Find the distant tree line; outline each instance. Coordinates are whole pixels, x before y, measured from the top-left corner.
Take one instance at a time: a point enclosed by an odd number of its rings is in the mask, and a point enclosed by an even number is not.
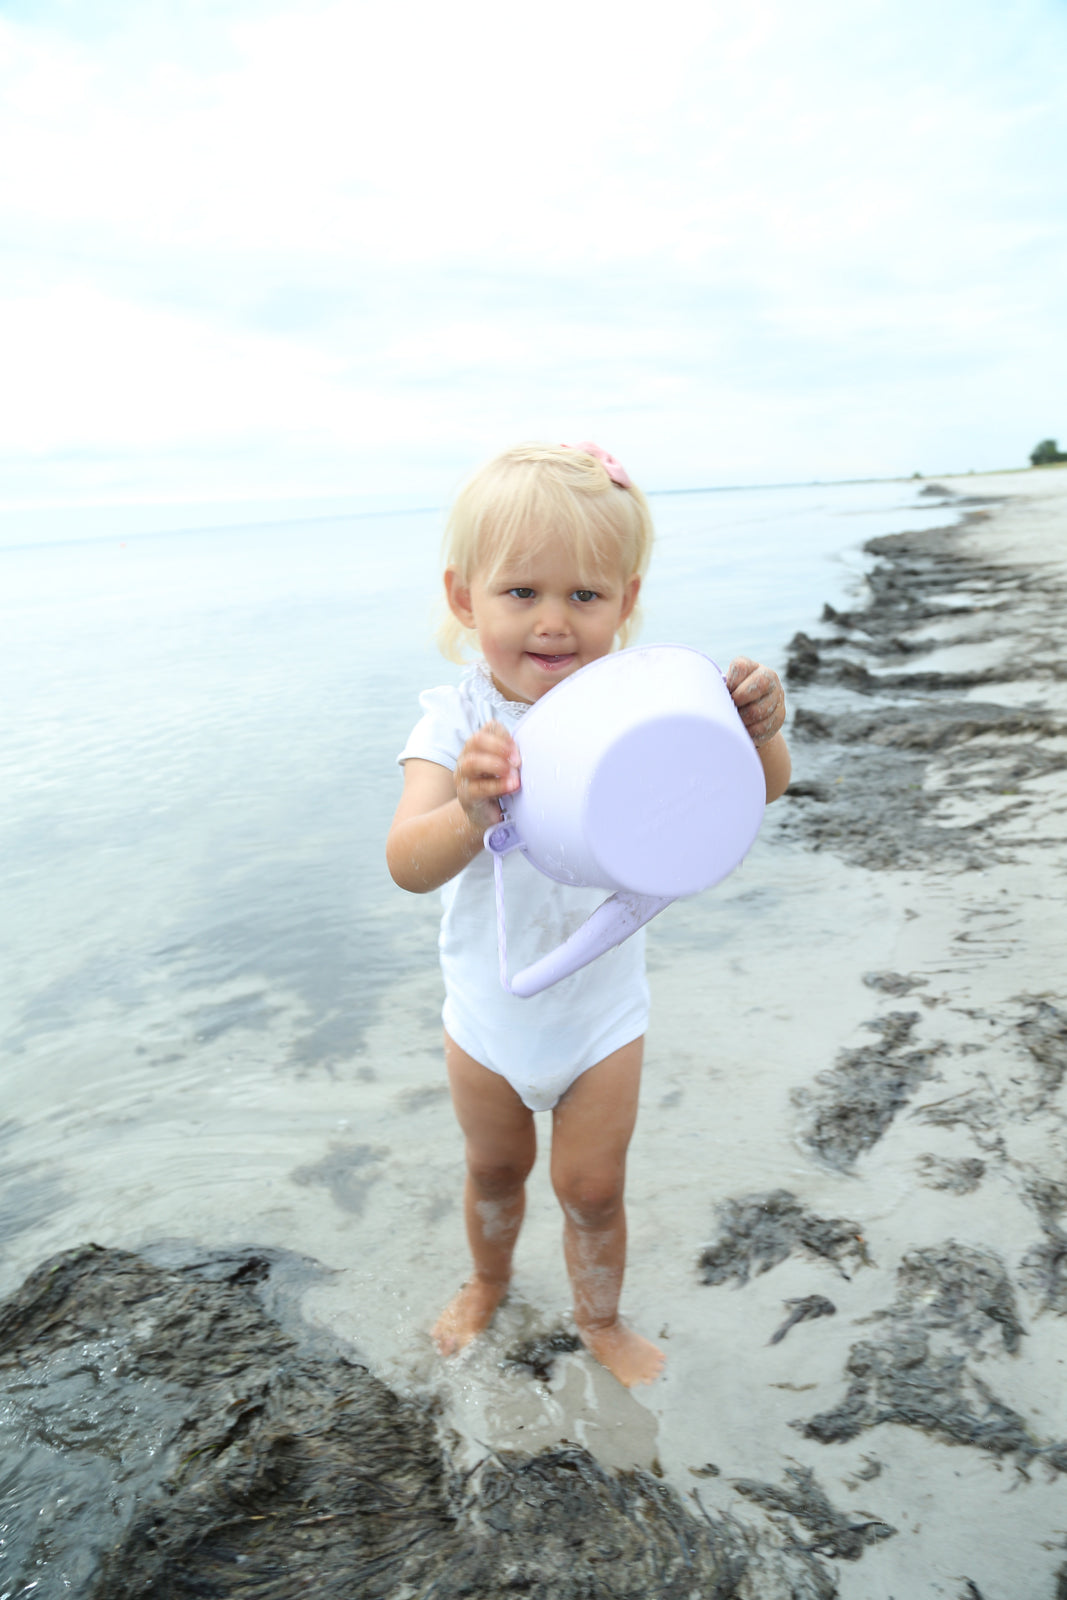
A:
[[[1037,444],[1030,454],[1030,461],[1035,467],[1058,463],[1067,462],[1067,453],[1059,451],[1056,439],[1046,439]]]

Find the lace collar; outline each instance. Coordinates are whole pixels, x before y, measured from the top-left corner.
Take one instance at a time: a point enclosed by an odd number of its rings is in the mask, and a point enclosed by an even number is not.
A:
[[[488,666],[482,659],[474,663],[474,673],[487,696],[494,706],[503,709],[513,717],[520,717],[531,709],[530,703],[510,699],[500,691],[494,682]]]

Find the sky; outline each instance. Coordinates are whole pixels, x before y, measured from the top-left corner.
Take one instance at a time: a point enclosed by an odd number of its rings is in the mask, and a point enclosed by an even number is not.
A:
[[[209,503],[436,505],[488,455],[521,439],[600,440],[649,490],[1023,467],[1038,439],[1067,436],[1067,93],[1067,0],[775,0],[693,1],[548,0],[516,8],[480,0],[343,0],[0,0],[0,520],[48,507]]]

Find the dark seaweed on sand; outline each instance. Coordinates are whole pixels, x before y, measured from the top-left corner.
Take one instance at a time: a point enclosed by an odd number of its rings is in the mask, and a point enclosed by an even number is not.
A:
[[[1043,1239],[1028,1250],[1021,1263],[1021,1276],[1025,1284],[1041,1297],[1043,1308],[1059,1315],[1067,1315],[1067,1233],[1059,1220],[1067,1208],[1067,1183],[1060,1183],[1041,1177],[1032,1177],[1025,1187],[1025,1197],[1037,1214],[1043,1233]]]
[[[717,1285],[731,1280],[744,1285],[753,1273],[762,1274],[797,1252],[830,1262],[845,1279],[849,1276],[841,1262],[867,1263],[867,1254],[859,1224],[842,1218],[826,1219],[805,1210],[790,1191],[777,1190],[728,1200],[717,1208],[721,1236],[701,1252],[698,1263],[703,1283]]]
[[[1067,722],[1042,706],[1041,685],[1067,677],[1059,631],[1047,624],[1063,584],[1039,568],[988,560],[964,548],[968,526],[983,518],[985,501],[948,498],[954,508],[967,510],[961,526],[875,538],[863,548],[875,560],[866,576],[866,601],[847,611],[824,608],[824,635],[796,634],[786,662],[799,781],[792,785],[782,825],[816,849],[829,849],[870,869],[949,865],[976,869],[1013,856],[1001,825],[1026,817],[1034,801],[1030,783],[1067,768]],[[971,670],[924,670],[922,658],[962,639],[969,645],[989,645],[994,664]],[[941,787],[927,778],[941,760],[951,763],[951,795],[983,801],[971,821],[943,815]],[[996,658],[1010,614],[1017,647]],[[1042,602],[1019,619],[1031,595]],[[983,686],[1001,691],[979,698]]]
[[[827,1297],[814,1294],[788,1300],[784,1303],[791,1309],[786,1319],[771,1337],[769,1344],[775,1344],[782,1342],[792,1328],[800,1322],[836,1314],[836,1307]]]
[[[979,1158],[946,1158],[927,1153],[917,1159],[917,1169],[920,1181],[929,1188],[961,1194],[972,1193],[979,1185],[986,1172],[986,1163]]]
[[[1053,1004],[1042,998],[1023,996],[1029,1011],[1018,1024],[1017,1033],[1037,1071],[1037,1082],[1034,1094],[1025,1109],[1029,1112],[1044,1110],[1060,1089],[1067,1074],[1067,1016]]]
[[[570,1445],[533,1455],[498,1452],[464,1475],[454,1468],[430,1405],[398,1397],[361,1365],[303,1323],[270,1281],[287,1259],[268,1253],[205,1257],[165,1267],[128,1253],[89,1246],[46,1261],[0,1310],[0,1443],[23,1488],[10,1496],[3,1554],[5,1591],[47,1597],[74,1593],[82,1600],[291,1599],[305,1593],[324,1600],[594,1600],[725,1600],[759,1593],[761,1600],[833,1600],[837,1587],[813,1552],[685,1505],[672,1490],[642,1471],[608,1472],[583,1450]]]
[[[974,1350],[985,1343],[1015,1354],[1026,1332],[1019,1320],[1014,1290],[1002,1260],[994,1252],[950,1241],[945,1246],[914,1249],[903,1257],[897,1272],[898,1297],[893,1305],[869,1319],[951,1331],[955,1338]]]
[[[733,1486],[738,1492],[771,1512],[793,1519],[812,1536],[801,1548],[837,1560],[859,1561],[867,1545],[892,1537],[897,1530],[878,1518],[865,1513],[845,1514],[834,1507],[810,1470],[803,1467],[787,1467],[786,1471],[787,1485],[782,1487],[750,1480],[734,1480]]]
[[[504,1362],[505,1366],[526,1370],[541,1381],[547,1381],[551,1375],[557,1355],[572,1353],[582,1349],[580,1338],[564,1329],[558,1329],[552,1332],[534,1337],[523,1342],[508,1352]]]
[[[869,1022],[866,1027],[879,1036],[876,1043],[840,1052],[834,1067],[816,1075],[815,1088],[794,1090],[793,1101],[803,1115],[802,1140],[820,1158],[839,1170],[848,1170],[859,1156],[876,1144],[918,1086],[935,1075],[934,1061],[941,1047],[914,1048],[913,1032],[920,1018],[917,1012],[894,1012]]]
[[[888,1423],[917,1428],[946,1443],[970,1446],[998,1456],[1013,1456],[1022,1471],[1038,1460],[1057,1472],[1067,1472],[1067,1442],[1039,1440],[1018,1412],[998,1398],[977,1367],[985,1355],[1016,1352],[1025,1333],[1017,1314],[1014,1292],[1003,1264],[994,1253],[949,1241],[942,1246],[912,1251],[898,1268],[896,1301],[869,1320],[889,1323],[888,1333],[853,1345],[846,1364],[847,1393],[831,1410],[793,1424],[805,1437],[825,1444],[851,1439],[868,1429]]]

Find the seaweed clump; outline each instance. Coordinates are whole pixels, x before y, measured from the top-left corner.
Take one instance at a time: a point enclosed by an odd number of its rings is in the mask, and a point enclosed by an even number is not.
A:
[[[1026,1331],[1018,1318],[1014,1291],[1002,1262],[994,1252],[950,1242],[943,1246],[916,1249],[904,1256],[898,1269],[898,1300],[877,1317],[912,1326],[950,1330],[956,1338],[974,1350],[987,1343],[1015,1354]]]
[[[401,1398],[286,1306],[271,1278],[284,1277],[295,1259],[269,1253],[204,1256],[174,1267],[126,1252],[87,1246],[48,1260],[0,1310],[0,1444],[9,1463],[4,1587],[11,1593],[76,1593],[84,1600],[187,1600],[195,1596],[282,1600],[307,1592],[326,1600],[503,1599],[520,1593],[532,1600],[669,1600],[833,1600],[837,1588],[815,1555],[721,1517],[692,1513],[673,1490],[642,1471],[608,1472],[578,1447],[492,1455],[464,1476],[453,1467],[429,1405]]]
[[[829,849],[867,868],[928,867],[932,860],[966,870],[1014,858],[1024,838],[1039,843],[1035,820],[1046,815],[1041,780],[1067,768],[1064,719],[1027,700],[1042,682],[1061,681],[1066,673],[1054,631],[1047,625],[1048,605],[1063,595],[1062,583],[1042,568],[985,559],[964,547],[962,535],[984,515],[985,500],[949,497],[952,510],[968,512],[960,526],[874,538],[863,547],[873,561],[865,576],[865,602],[848,611],[823,608],[824,635],[797,634],[790,645],[785,677],[806,703],[794,699],[793,729],[807,769],[805,781],[793,784],[786,822],[814,849]],[[956,670],[924,668],[922,657],[961,646],[990,645],[992,664]],[[978,802],[976,816],[946,803],[942,778],[951,763],[951,799]],[[1031,826],[1009,837],[1002,824],[1025,818]]]
[[[816,1076],[816,1089],[794,1090],[793,1102],[807,1117],[801,1140],[820,1157],[837,1170],[850,1170],[857,1158],[878,1142],[915,1089],[935,1074],[933,1062],[941,1047],[911,1049],[913,1030],[920,1017],[914,1012],[892,1012],[865,1025],[881,1036],[876,1044],[841,1052],[834,1067]]]
[[[1023,1281],[1041,1296],[1044,1308],[1060,1315],[1067,1315],[1067,1233],[1059,1220],[1067,1205],[1067,1185],[1038,1177],[1030,1180],[1026,1187],[1026,1197],[1039,1217],[1044,1237],[1026,1253],[1021,1264]]]
[[[1037,1068],[1037,1084],[1024,1109],[1029,1114],[1045,1110],[1062,1086],[1067,1069],[1067,1016],[1046,1000],[1024,996],[1030,1012],[1017,1025],[1018,1035]]]
[[[918,1158],[917,1167],[920,1180],[926,1187],[961,1194],[971,1193],[978,1188],[986,1171],[986,1164],[978,1158],[944,1158],[928,1153]]]
[[[789,1467],[785,1471],[789,1482],[785,1487],[749,1480],[733,1480],[733,1486],[737,1492],[780,1518],[791,1518],[812,1535],[809,1543],[799,1545],[802,1549],[834,1559],[853,1561],[859,1560],[868,1545],[891,1537],[898,1531],[881,1519],[862,1512],[848,1516],[833,1506],[809,1468]]]
[[[791,1308],[788,1316],[772,1336],[769,1343],[773,1345],[781,1342],[793,1327],[800,1322],[836,1314],[836,1307],[828,1298],[815,1294],[795,1298],[785,1301],[786,1306]]]
[[[854,1344],[845,1367],[850,1381],[844,1398],[830,1410],[792,1424],[803,1436],[825,1444],[852,1439],[865,1430],[888,1422],[918,1428],[945,1442],[966,1445],[1000,1456],[1015,1456],[1021,1470],[1038,1458],[1056,1471],[1067,1472],[1067,1443],[1037,1441],[1022,1416],[997,1397],[972,1364],[991,1355],[1017,1352],[1023,1333],[1008,1275],[996,1254],[950,1242],[940,1247],[918,1250],[905,1257],[898,1272],[898,1299],[873,1319],[888,1321],[892,1330],[883,1338]]]
[[[558,1355],[577,1352],[582,1348],[580,1338],[562,1328],[525,1340],[508,1352],[504,1364],[508,1367],[525,1370],[540,1381],[547,1382],[551,1375]]]
[[[840,1218],[826,1219],[807,1211],[790,1191],[777,1190],[726,1201],[717,1209],[721,1224],[721,1236],[702,1251],[697,1264],[704,1284],[716,1285],[732,1280],[740,1285],[748,1282],[752,1273],[762,1274],[797,1252],[829,1261],[846,1280],[849,1276],[841,1262],[851,1260],[866,1265],[868,1260],[860,1227],[856,1222]]]

